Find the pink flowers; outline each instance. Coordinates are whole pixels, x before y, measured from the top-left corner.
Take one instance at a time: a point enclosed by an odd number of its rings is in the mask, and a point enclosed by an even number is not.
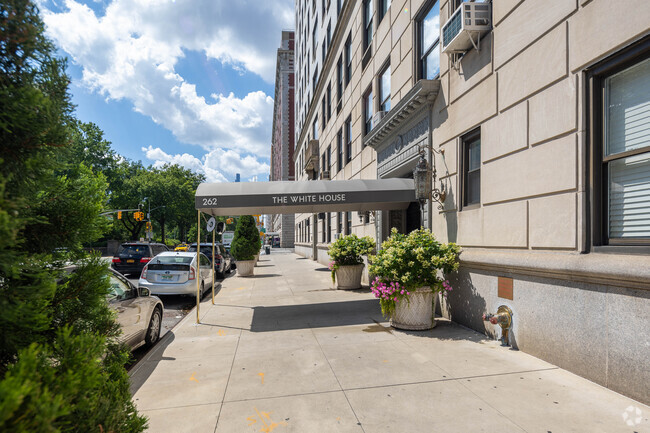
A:
[[[371,290],[375,297],[385,300],[391,300],[399,303],[399,297],[407,296],[411,293],[397,282],[393,282],[385,283],[379,280],[379,278],[375,278],[371,285]]]
[[[328,268],[329,270],[333,270],[336,262],[334,261],[330,261],[332,262],[329,262]]]
[[[443,289],[444,289],[442,293],[445,298],[447,297],[449,291],[453,290],[448,280],[446,280],[442,282]]]

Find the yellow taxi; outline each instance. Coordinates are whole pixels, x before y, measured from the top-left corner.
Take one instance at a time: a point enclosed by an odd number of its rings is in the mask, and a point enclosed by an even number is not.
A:
[[[178,245],[177,245],[174,250],[177,251],[187,251],[190,245],[182,243]]]

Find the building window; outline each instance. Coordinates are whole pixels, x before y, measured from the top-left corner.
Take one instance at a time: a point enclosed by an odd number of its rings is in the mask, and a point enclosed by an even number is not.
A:
[[[328,85],[326,93],[327,101],[326,110],[327,108],[327,120],[328,122],[331,117],[331,83]]]
[[[365,93],[363,98],[364,102],[364,135],[369,133],[372,130],[373,126],[372,120],[373,116],[372,95],[372,88],[369,88],[367,92]]]
[[[331,145],[328,145],[327,149],[326,150],[326,165],[324,166],[326,170],[330,173],[331,173]],[[331,178],[331,174],[330,174],[330,178]]]
[[[314,140],[318,140],[318,117],[316,117],[313,123],[313,132],[312,130],[313,138]]]
[[[592,225],[593,245],[650,245],[650,167],[650,37],[632,46],[595,66],[588,74],[591,92],[591,164],[593,172],[592,181],[593,194]]]
[[[365,52],[366,50],[371,44],[373,36],[373,6],[374,0],[364,0],[363,6],[364,14],[364,43],[363,47]]]
[[[327,243],[331,243],[332,233],[331,214],[329,211],[326,215],[327,227]]]
[[[314,26],[312,34],[312,53],[314,58],[316,57],[317,45],[318,31],[318,20],[316,19],[314,23]]]
[[[461,138],[462,154],[462,172],[463,176],[462,181],[463,206],[466,207],[480,204],[480,179],[481,157],[481,151],[480,128],[464,136]]]
[[[309,242],[311,241],[311,234],[310,225],[310,221],[309,217],[306,221],[306,241]]]
[[[341,171],[343,166],[343,130],[339,128],[339,131],[337,135],[337,173]]]
[[[327,122],[327,109],[326,96],[323,96],[322,103],[322,110],[323,122],[321,126],[321,128],[323,131]]]
[[[343,87],[343,61],[342,56],[341,56],[338,61],[337,66],[337,100],[339,104],[342,99]]]
[[[352,62],[351,43],[351,34],[349,34],[345,44],[345,87],[350,83],[351,77]]]
[[[391,69],[389,64],[381,74],[379,82],[379,91],[380,111],[388,112],[391,107]]]
[[[322,215],[321,232],[321,242],[324,243],[326,242],[326,220],[325,218],[326,214],[319,214],[319,219]]]
[[[382,21],[383,18],[387,13],[391,3],[391,0],[379,0],[378,21],[378,23]]]
[[[327,45],[328,49],[330,48],[331,38],[331,19],[329,23],[328,22],[327,33]]]
[[[326,159],[326,155],[324,151],[323,154],[321,156],[321,173],[323,173],[326,169],[326,164],[325,166]]]
[[[350,211],[346,212],[346,218],[345,231],[345,235],[349,235],[351,234],[352,222],[352,213],[353,212]]]
[[[318,66],[316,66],[314,71],[313,78],[313,85],[312,89],[316,94],[316,88],[318,80]]]
[[[321,64],[324,64],[326,56],[327,46],[327,42],[324,40],[322,44],[321,57]]]
[[[437,0],[429,6],[421,16],[423,17],[418,20],[418,39],[418,78],[427,79],[434,79],[439,75],[440,67],[440,52],[439,47],[440,25],[439,2]]]
[[[342,5],[342,0],[337,0],[337,16],[340,13]]]
[[[339,235],[343,233],[343,214],[342,212],[338,212],[337,215],[337,232]]]
[[[344,129],[345,128],[346,151],[346,164],[350,162],[352,158],[352,146],[351,123],[351,117],[347,117],[349,118],[345,121]]]

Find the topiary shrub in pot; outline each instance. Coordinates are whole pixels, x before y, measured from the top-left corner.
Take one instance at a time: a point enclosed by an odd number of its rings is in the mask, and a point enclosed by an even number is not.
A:
[[[255,260],[255,256],[259,251],[261,247],[261,242],[258,229],[256,228],[255,219],[249,215],[239,217],[231,246],[231,253],[237,262],[237,273],[241,276],[253,276]]]
[[[359,238],[354,234],[341,237],[331,244],[327,253],[332,261],[329,268],[332,272],[332,279],[337,285],[337,289],[356,289],[361,288],[361,278],[364,265],[362,256],[371,253],[375,247],[375,241],[370,237]]]
[[[383,315],[390,319],[391,326],[402,329],[413,330],[431,329],[436,325],[434,317],[437,293],[442,291],[444,295],[452,289],[444,275],[458,270],[460,247],[454,243],[440,244],[429,230],[421,228],[407,235],[398,233],[396,229],[392,230],[390,237],[382,243],[381,248],[377,255],[369,257],[371,274],[376,276],[371,285],[372,292],[379,299]]]

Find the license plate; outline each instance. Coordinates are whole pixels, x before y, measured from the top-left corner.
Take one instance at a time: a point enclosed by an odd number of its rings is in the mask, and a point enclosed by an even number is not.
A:
[[[133,259],[127,259],[127,263],[133,263],[136,261]]]
[[[161,275],[161,279],[164,280],[172,280],[173,275]]]

